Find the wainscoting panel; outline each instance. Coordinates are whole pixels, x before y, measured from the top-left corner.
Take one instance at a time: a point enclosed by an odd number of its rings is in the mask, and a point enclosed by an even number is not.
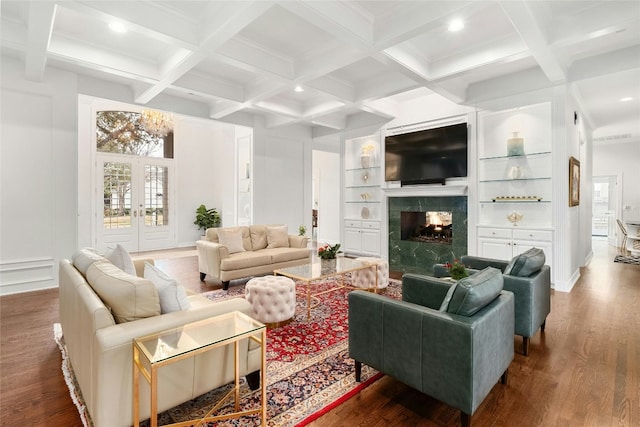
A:
[[[432,266],[436,263],[450,262],[455,259],[467,254],[468,206],[467,196],[439,196],[437,197],[392,197],[388,199],[388,208],[389,258],[390,270],[395,271],[432,275]],[[416,211],[420,212],[441,211],[452,211],[453,235],[453,244],[447,244],[401,240],[401,211]]]
[[[57,283],[55,277],[54,258],[38,258],[36,259],[30,259],[7,261],[0,262],[0,295],[5,295],[47,288],[56,287]]]

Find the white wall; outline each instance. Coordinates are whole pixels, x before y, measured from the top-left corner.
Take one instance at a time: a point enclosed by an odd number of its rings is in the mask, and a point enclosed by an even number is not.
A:
[[[623,205],[622,217],[623,221],[636,220],[640,220],[640,190],[638,186],[640,179],[640,143],[634,142],[627,143],[594,145],[593,150],[593,175],[596,176],[622,174],[622,183],[618,183],[622,188],[622,207]]]
[[[23,78],[24,68],[20,61],[3,56],[1,65],[0,164],[0,294],[5,294],[57,286],[58,262],[61,255],[70,256],[75,249],[76,237],[76,165],[75,161],[76,143],[76,106],[77,80],[74,74],[58,70],[47,70],[44,81],[39,83],[28,81]]]
[[[262,119],[256,116],[254,128],[254,176],[253,180],[254,188],[254,224],[287,224],[290,234],[297,234],[299,225],[310,223],[311,190],[311,179],[312,175],[311,162],[311,132],[308,128],[301,126],[296,126],[285,129],[274,129],[266,128]]]

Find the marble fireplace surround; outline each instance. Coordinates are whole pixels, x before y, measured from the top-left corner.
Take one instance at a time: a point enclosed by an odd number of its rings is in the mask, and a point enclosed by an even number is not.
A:
[[[432,267],[434,263],[448,262],[467,254],[468,234],[468,199],[466,195],[466,189],[457,188],[446,192],[445,187],[441,187],[432,193],[415,189],[403,188],[404,191],[386,191],[388,227],[388,254],[390,270],[406,273],[415,273],[432,275]],[[434,211],[451,211],[453,218],[453,241],[451,245],[435,243],[429,243],[401,240],[401,211],[417,211],[421,212]]]

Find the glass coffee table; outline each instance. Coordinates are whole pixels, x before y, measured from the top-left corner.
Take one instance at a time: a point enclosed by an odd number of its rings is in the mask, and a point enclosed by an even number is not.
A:
[[[319,296],[326,293],[331,292],[348,287],[344,283],[345,274],[355,271],[370,268],[375,268],[375,283],[374,289],[377,289],[377,272],[378,264],[344,257],[337,257],[334,262],[328,262],[319,260],[312,263],[292,267],[288,267],[274,270],[274,275],[281,275],[302,282],[306,285],[307,315],[307,321],[310,317],[311,309],[317,307],[320,303]],[[311,294],[311,290],[312,282],[326,278],[340,276],[340,284],[333,288],[325,291]],[[314,304],[310,305],[313,298]]]
[[[235,386],[201,419],[171,424],[172,426],[202,424],[211,421],[242,417],[248,415],[259,414],[261,418],[261,425],[266,426],[266,329],[265,325],[238,311],[229,313],[190,323],[180,327],[135,339],[133,345],[133,426],[138,427],[140,414],[139,386],[140,374],[150,384],[150,427],[157,427],[158,370],[162,367],[229,344],[234,346],[234,356]],[[259,408],[241,411],[239,405],[240,398],[239,371],[239,345],[244,339],[249,339],[261,345],[261,403]],[[217,416],[213,415],[232,395],[235,400],[235,412]]]

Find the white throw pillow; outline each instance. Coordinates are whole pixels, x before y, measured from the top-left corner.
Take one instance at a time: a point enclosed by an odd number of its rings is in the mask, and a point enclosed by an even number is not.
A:
[[[130,255],[126,249],[122,245],[118,244],[115,248],[110,248],[105,256],[110,262],[123,271],[127,273],[136,276],[136,270],[132,259]]]
[[[218,237],[219,243],[227,247],[230,254],[241,252],[245,251],[243,244],[242,228],[228,228],[226,229],[218,229]]]
[[[280,226],[266,226],[267,236],[267,241],[268,243],[267,248],[289,247],[288,230],[286,225]]]
[[[158,293],[160,302],[161,314],[177,311],[185,310],[190,308],[190,303],[187,297],[186,292],[183,286],[179,284],[176,280],[166,275],[165,273],[149,263],[145,263],[144,270],[144,278],[150,280],[154,285]]]

